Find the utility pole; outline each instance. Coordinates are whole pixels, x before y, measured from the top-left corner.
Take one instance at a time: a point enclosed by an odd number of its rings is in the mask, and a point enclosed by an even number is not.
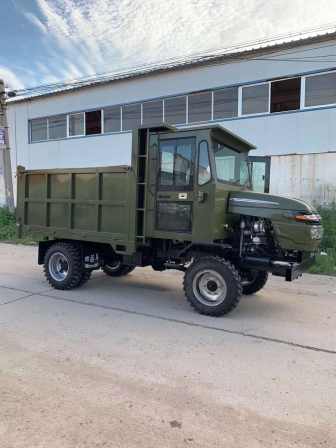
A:
[[[5,205],[12,211],[14,211],[14,200],[13,187],[12,174],[10,153],[8,131],[8,125],[6,111],[5,84],[4,86],[4,80],[0,80],[0,171],[2,166],[2,173],[4,185],[5,199]],[[1,170],[0,173],[1,176]]]

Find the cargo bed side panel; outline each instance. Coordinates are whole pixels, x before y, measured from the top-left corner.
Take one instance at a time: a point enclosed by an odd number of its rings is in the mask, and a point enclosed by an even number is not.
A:
[[[63,170],[31,171],[18,170],[18,221],[23,233],[31,233],[39,239],[52,239],[56,238],[86,240],[111,244],[122,252],[133,251],[135,238],[134,219],[134,192],[135,184],[134,175],[129,167],[114,167],[110,168]]]

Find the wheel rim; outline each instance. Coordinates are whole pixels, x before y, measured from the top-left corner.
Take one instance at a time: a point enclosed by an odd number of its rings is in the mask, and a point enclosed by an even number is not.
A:
[[[63,253],[59,252],[55,252],[50,256],[48,264],[49,270],[49,272],[52,278],[56,281],[61,282],[65,280],[69,273],[69,262],[67,258]]]
[[[226,299],[227,293],[227,285],[223,277],[217,272],[213,270],[202,270],[196,274],[193,280],[193,292],[196,298],[202,303],[208,306],[216,306],[222,303]]]
[[[121,262],[120,261],[116,261],[113,263],[104,265],[111,271],[116,271],[120,268],[121,264]]]

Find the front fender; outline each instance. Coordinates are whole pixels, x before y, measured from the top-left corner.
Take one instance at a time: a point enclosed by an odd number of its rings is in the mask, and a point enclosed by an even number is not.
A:
[[[274,236],[280,247],[285,250],[297,250],[309,252],[313,252],[317,251],[320,245],[320,238],[313,237],[314,232],[312,232],[313,225],[303,222],[297,222],[293,217],[296,213],[311,214],[315,214],[316,210],[308,204],[298,199],[292,199],[285,197],[266,194],[244,191],[230,193],[228,209],[229,213],[242,216],[251,216],[271,220],[274,231]]]

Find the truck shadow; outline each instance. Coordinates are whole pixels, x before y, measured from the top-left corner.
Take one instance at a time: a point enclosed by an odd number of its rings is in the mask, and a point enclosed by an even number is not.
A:
[[[154,272],[140,268],[127,276],[112,279],[101,272],[95,272],[89,282],[80,289],[71,291],[71,297],[78,296],[84,301],[94,301],[97,305],[125,307],[134,309],[149,310],[153,313],[159,312],[159,314],[180,311],[185,315],[186,310],[190,318],[197,317],[202,320],[221,321],[239,321],[243,322],[250,321],[282,318],[288,320],[291,315],[295,318],[295,303],[283,301],[280,296],[278,300],[270,296],[266,290],[254,295],[241,297],[238,307],[228,315],[218,318],[200,315],[190,307],[184,295],[183,288],[183,276],[180,272],[168,273]],[[300,304],[296,303],[298,317],[300,314]]]

